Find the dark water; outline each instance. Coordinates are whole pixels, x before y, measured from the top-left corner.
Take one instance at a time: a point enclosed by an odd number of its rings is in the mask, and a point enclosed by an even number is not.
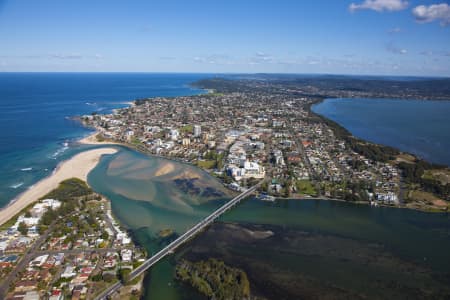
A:
[[[393,208],[376,208],[339,202],[307,200],[278,200],[273,204],[252,199],[244,202],[223,216],[220,221],[244,224],[262,224],[270,226],[274,225],[286,230],[294,230],[329,236],[346,241],[346,245],[337,242],[332,252],[345,252],[349,241],[357,242],[359,246],[370,248],[375,244],[396,256],[402,265],[413,264],[440,273],[450,271],[450,219],[448,214],[433,214]],[[172,228],[179,234],[186,230],[221,204],[225,198],[203,197],[194,194],[188,195],[175,184],[174,178],[180,174],[189,177],[201,176],[198,186],[210,185],[220,190],[220,184],[203,172],[191,166],[175,162],[170,162],[173,166],[172,171],[161,176],[154,176],[167,165],[168,161],[138,154],[129,150],[122,150],[117,154],[104,158],[89,176],[89,183],[95,190],[108,196],[112,202],[113,212],[134,234],[138,241],[152,253],[163,247],[167,241],[156,236],[160,229]],[[314,256],[314,262],[306,259],[286,263],[286,256],[272,254],[257,248],[252,250],[256,259],[273,259],[279,268],[302,270],[304,275],[361,289],[366,283],[353,276],[355,270],[364,273],[364,265],[350,263],[336,262],[326,256]],[[198,299],[199,294],[174,280],[174,258],[170,257],[153,266],[145,280],[146,293],[144,299]],[[224,241],[214,238],[209,241],[211,247],[220,248]],[[338,270],[327,271],[325,267],[329,261],[335,263]],[[379,276],[399,276],[381,272],[376,274],[368,274],[367,278]],[[247,249],[233,249],[238,253],[243,254]],[[184,255],[177,251],[177,256]],[[316,269],[320,265],[322,269]]]
[[[97,191],[108,197],[111,201],[114,215],[131,231],[138,242],[147,249],[148,253],[155,253],[166,245],[170,241],[157,236],[162,229],[172,229],[176,235],[182,234],[212,212],[232,196],[217,180],[201,170],[192,166],[159,158],[154,158],[120,147],[120,152],[103,158],[96,168],[88,175],[88,183]],[[184,289],[173,280],[173,266],[167,259],[162,261],[152,268],[145,281],[146,293],[146,299],[196,299],[198,295],[193,291]],[[193,180],[194,188],[198,188],[200,194],[176,184],[176,180]],[[206,192],[206,188],[222,194],[221,196],[211,195]]]
[[[450,166],[450,101],[430,101],[383,99],[328,99],[312,107],[313,111],[326,117],[340,124],[357,137],[377,143],[392,146],[401,150],[412,153],[429,161]]]
[[[72,121],[68,117],[94,112],[103,113],[107,112],[114,108],[126,106],[126,102],[143,97],[189,95],[203,92],[192,88],[188,84],[209,75],[189,74],[156,74],[134,73],[0,73],[0,207],[5,205],[18,194],[36,182],[49,174],[59,162],[81,151],[69,142],[88,134],[89,130],[81,127],[79,123]],[[70,143],[66,147],[65,142]]]

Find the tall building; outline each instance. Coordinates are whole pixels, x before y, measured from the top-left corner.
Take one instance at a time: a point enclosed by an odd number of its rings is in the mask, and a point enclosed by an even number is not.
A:
[[[201,136],[201,126],[199,125],[194,125],[194,130],[193,128],[194,132],[193,133],[195,137],[197,137]]]

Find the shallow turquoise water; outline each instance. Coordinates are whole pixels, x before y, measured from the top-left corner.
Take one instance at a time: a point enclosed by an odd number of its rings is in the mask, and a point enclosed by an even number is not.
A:
[[[448,214],[432,214],[403,209],[387,208],[377,208],[340,202],[308,200],[278,200],[274,203],[263,202],[253,199],[248,199],[222,217],[220,221],[246,223],[270,224],[353,239],[365,243],[375,243],[380,244],[393,253],[405,260],[413,262],[438,272],[447,272],[450,268],[450,219]],[[111,199],[113,212],[134,234],[139,243],[148,249],[149,253],[153,253],[166,244],[156,234],[162,229],[171,228],[180,234],[218,207],[227,198],[215,198],[207,199],[182,192],[173,180],[173,174],[190,174],[190,176],[201,176],[201,182],[220,189],[220,185],[216,180],[200,170],[188,165],[174,162],[175,166],[173,172],[154,178],[155,174],[167,161],[120,148],[120,153],[103,158],[101,162],[89,175],[89,183],[93,188]],[[151,269],[145,280],[146,292],[145,299],[196,299],[200,295],[173,280],[174,267],[170,257],[162,261]],[[333,276],[350,272],[344,268],[339,272],[327,274],[327,280],[333,280]]]

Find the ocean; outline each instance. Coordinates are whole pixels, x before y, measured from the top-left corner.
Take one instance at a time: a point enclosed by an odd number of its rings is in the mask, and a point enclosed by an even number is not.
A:
[[[147,73],[0,73],[0,207],[7,205],[12,199],[41,179],[49,175],[59,162],[86,148],[75,144],[74,141],[90,133],[89,129],[84,128],[77,122],[69,118],[78,115],[93,113],[106,113],[115,108],[127,106],[127,102],[144,97],[189,95],[203,93],[204,91],[192,88],[189,83],[211,76],[207,74],[169,74]]]
[[[312,107],[313,111],[338,123],[351,132],[354,136],[377,143],[387,145],[416,155],[428,161],[450,166],[450,101],[432,101],[385,99],[366,99],[355,98],[351,99],[328,99]]]

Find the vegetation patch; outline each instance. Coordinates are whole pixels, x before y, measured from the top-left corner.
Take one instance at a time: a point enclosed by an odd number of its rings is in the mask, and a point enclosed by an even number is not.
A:
[[[211,169],[215,168],[217,164],[215,160],[201,160],[197,161],[197,166],[204,169]]]
[[[430,180],[438,180],[442,185],[446,185],[450,184],[450,170],[448,169],[434,169],[432,170],[426,170],[423,175],[422,178]]]
[[[437,197],[431,193],[417,190],[413,190],[408,192],[407,199],[409,203],[406,205],[409,207],[414,208],[414,206],[423,210],[436,211],[447,211],[449,206],[447,202]]]
[[[71,178],[61,182],[58,187],[50,192],[44,196],[40,198],[40,200],[47,199],[57,199],[61,201],[66,201],[70,200],[74,198],[86,196],[91,195],[93,191],[83,180],[76,178]]]
[[[176,278],[191,285],[201,293],[212,299],[222,300],[237,299],[248,299],[250,296],[250,285],[246,273],[240,269],[229,267],[222,261],[214,259],[208,259],[207,261],[189,262],[191,261],[183,260],[176,265]]]
[[[296,183],[297,192],[303,194],[314,196],[318,195],[316,190],[309,180],[298,180]]]

